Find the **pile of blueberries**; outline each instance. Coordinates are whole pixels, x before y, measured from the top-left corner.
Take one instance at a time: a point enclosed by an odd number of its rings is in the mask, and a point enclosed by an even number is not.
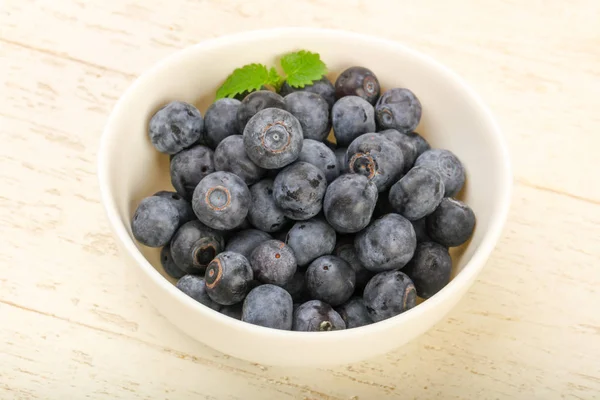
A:
[[[161,260],[166,273],[178,280],[177,287],[198,302],[233,318],[271,328],[301,331],[325,331],[359,327],[393,317],[415,306],[417,296],[427,300],[450,282],[452,263],[448,248],[466,243],[475,228],[475,214],[466,204],[454,198],[464,185],[466,175],[460,160],[448,150],[432,149],[425,139],[414,131],[421,119],[422,107],[417,97],[407,88],[391,88],[380,95],[380,84],[371,70],[353,66],[340,74],[334,85],[325,77],[299,90],[284,83],[278,93],[262,89],[246,95],[242,100],[227,98],[215,101],[203,115],[191,104],[174,100],[160,109],[149,121],[149,136],[156,150],[170,155],[170,177],[176,192],[162,191],[142,200],[132,219],[133,236],[145,246],[162,247]],[[326,140],[332,127],[336,144]]]

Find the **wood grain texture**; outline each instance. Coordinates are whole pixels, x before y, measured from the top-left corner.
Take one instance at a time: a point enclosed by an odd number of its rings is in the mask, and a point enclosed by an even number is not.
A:
[[[4,0],[0,5],[0,223],[0,399],[377,399],[381,398],[578,399],[600,398],[600,197],[598,149],[600,145],[600,3],[594,0],[514,1],[346,1],[344,6],[332,1],[135,1]],[[508,138],[515,169],[513,207],[502,239],[476,284],[456,309],[425,336],[383,357],[333,369],[268,368],[229,358],[182,335],[155,311],[124,272],[100,205],[95,166],[100,135],[111,107],[134,78],[163,57],[200,40],[232,32],[287,25],[340,28],[393,38],[430,54],[457,71],[476,88],[495,113]]]

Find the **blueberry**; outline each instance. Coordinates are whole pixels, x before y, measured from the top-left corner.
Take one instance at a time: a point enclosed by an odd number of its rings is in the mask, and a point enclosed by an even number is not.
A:
[[[303,135],[301,126],[299,122],[293,115],[286,111],[274,108],[267,108],[257,113],[250,120],[244,130],[244,144],[247,154],[254,163],[264,168],[271,169],[281,168],[291,163],[297,159],[302,148],[303,140]]]
[[[301,125],[304,138],[322,141],[327,137],[330,129],[330,118],[329,105],[320,95],[305,91],[291,93],[284,97],[287,112],[288,111],[297,118]]]
[[[367,285],[364,292],[363,297],[366,308],[370,316],[374,322],[378,322],[400,314],[412,308],[416,305],[416,290],[414,284],[407,275],[400,271],[394,270],[379,273],[372,278]]]
[[[435,294],[445,286],[450,280],[452,265],[452,260],[449,254],[448,249],[441,245],[433,242],[425,242],[418,244],[413,258],[403,270],[411,279],[416,287],[417,295],[425,299],[429,298]]]
[[[365,306],[364,301],[361,297],[353,297],[345,303],[337,308],[335,309],[345,322],[347,329],[355,328],[367,325],[374,323],[373,322]]]
[[[297,270],[293,277],[289,282],[282,286],[292,297],[293,301],[299,301],[305,294],[306,289],[305,280],[305,271]]]
[[[297,262],[293,250],[283,242],[276,240],[268,240],[258,245],[251,254],[250,261],[253,271],[255,279],[261,282],[283,286],[291,280],[297,268]]]
[[[302,150],[298,158],[298,161],[307,162],[319,168],[324,174],[329,183],[339,176],[339,172],[337,160],[335,153],[322,142],[310,139],[304,139]]]
[[[350,298],[354,292],[356,275],[354,271],[347,262],[340,258],[332,255],[326,255],[318,258],[311,263],[306,272],[306,286],[309,293],[313,299],[321,300],[333,306],[337,306],[342,304]]]
[[[389,129],[378,132],[399,147],[401,151],[403,156],[404,164],[403,172],[407,172],[413,165],[418,155],[417,147],[414,140],[406,134],[401,133],[394,129]]]
[[[417,220],[411,221],[412,226],[413,225],[418,243],[424,242],[428,242],[432,241],[427,232],[427,229],[426,218],[422,218]]]
[[[334,250],[336,242],[336,234],[334,230],[331,226],[321,219],[314,218],[309,220],[297,222],[290,230],[287,235],[286,243],[294,252],[298,265],[303,266],[307,265],[317,258],[323,255],[329,254]]]
[[[374,133],[370,133],[362,135],[354,140],[348,148],[347,154],[348,170],[352,173],[364,175],[376,184],[379,192],[385,191],[402,176],[404,165],[404,160],[401,150],[393,143],[380,134]]]
[[[200,140],[204,129],[204,121],[199,110],[192,105],[181,101],[173,101],[164,106],[155,113],[151,119],[149,125],[149,133],[150,139],[155,148],[161,153],[174,154],[192,145],[199,140]]]
[[[248,214],[248,219],[253,226],[265,232],[275,232],[280,230],[286,226],[289,220],[285,216],[283,211],[276,205],[273,196],[273,180],[269,179],[265,179],[250,187],[252,202]]]
[[[348,172],[347,166],[347,162],[346,158],[347,148],[345,147],[335,148],[334,154],[335,154],[338,167],[339,175],[340,175],[344,174]]]
[[[142,200],[135,211],[131,224],[132,233],[136,240],[148,247],[160,247],[166,245],[171,239],[180,225],[180,214],[176,205],[168,198],[156,196],[150,196]]]
[[[248,294],[243,304],[242,315],[242,321],[265,327],[286,330],[291,330],[292,326],[293,304],[292,298],[286,290],[278,286],[269,284],[265,284],[252,289]]]
[[[171,242],[171,254],[178,267],[189,274],[203,274],[207,266],[216,255],[223,251],[224,247],[224,240],[221,234],[211,228],[207,227],[197,220],[193,220],[183,225],[176,233]]]
[[[330,110],[335,102],[335,89],[332,83],[327,77],[323,76],[320,80],[315,81],[314,80],[312,84],[306,85],[302,88],[291,87],[285,80],[280,89],[280,95],[285,97],[291,93],[296,92],[304,91],[314,93],[319,95],[323,97],[328,104]]]
[[[410,220],[416,220],[424,217],[433,212],[442,200],[444,193],[444,186],[441,176],[436,172],[427,168],[418,166],[413,168],[397,182],[391,188],[389,194],[389,202],[399,214]]]
[[[241,178],[249,186],[259,181],[265,175],[266,170],[258,166],[250,159],[246,153],[244,145],[244,140],[242,135],[233,135],[227,137],[220,142],[214,153],[214,163],[216,171],[226,171],[234,174]]]
[[[354,238],[351,236],[345,236],[338,239],[338,244],[337,244],[333,254],[347,262],[354,271],[355,273],[355,293],[361,293],[368,282],[374,274],[363,266],[360,262],[357,255],[354,244]]]
[[[416,132],[409,132],[403,134],[410,139],[417,150],[417,154],[416,157],[420,156],[423,153],[431,148],[428,142],[420,135]]]
[[[416,246],[416,236],[411,223],[405,218],[398,214],[390,213],[372,222],[367,228],[356,235],[355,240],[355,246],[358,257],[363,266],[369,270],[375,272],[397,269],[404,267],[413,256]]]
[[[251,200],[249,189],[241,178],[229,172],[219,171],[211,174],[204,178],[197,186],[193,195],[192,205],[195,213],[200,221],[212,228],[222,230],[232,229],[238,226],[243,222],[247,215]]]
[[[202,145],[196,145],[180,152],[174,155],[170,163],[170,173],[172,185],[181,196],[187,200],[191,200],[195,188],[200,181],[206,176],[215,171],[214,156],[214,152],[209,148]]]
[[[203,278],[196,275],[185,275],[177,282],[176,287],[184,293],[200,303],[214,310],[219,311],[222,306],[211,299],[206,292],[206,288],[205,281]]]
[[[381,129],[395,129],[402,133],[412,132],[418,125],[420,121],[422,112],[421,104],[415,95],[410,90],[403,88],[395,88],[389,90],[382,94],[375,106],[375,111],[378,127]]]
[[[196,219],[196,217],[193,211],[191,204],[185,199],[175,192],[169,191],[158,191],[153,196],[163,197],[167,199],[178,209],[179,217],[179,224],[180,226],[189,221]]]
[[[346,174],[341,176],[331,183],[327,189],[324,199],[323,208],[326,218],[329,223],[337,232],[344,233],[352,233],[357,232],[365,228],[369,223],[377,201],[378,193],[376,185],[365,176],[356,174]]]
[[[380,93],[380,85],[378,79],[372,71],[363,67],[355,66],[347,69],[340,74],[335,83],[336,96],[338,99],[347,96],[358,96],[369,102],[370,104],[374,105],[379,97]]]
[[[164,270],[169,276],[173,278],[178,279],[182,277],[187,273],[177,266],[173,260],[171,253],[170,244],[166,244],[161,250],[160,256],[161,262],[161,266],[162,264]]]
[[[237,116],[239,130],[243,131],[246,125],[252,117],[260,111],[269,108],[275,108],[285,110],[285,103],[282,96],[276,93],[266,90],[260,90],[248,94],[242,101],[238,109]]]
[[[232,318],[239,320],[243,319],[242,318],[243,303],[241,302],[233,305],[227,306],[222,306],[220,310],[221,313]]]
[[[212,300],[223,305],[231,305],[242,301],[246,296],[249,291],[250,282],[253,278],[253,274],[252,269],[246,257],[240,254],[232,252],[222,252],[215,257],[206,268],[205,279],[207,293]]]
[[[451,247],[458,246],[466,242],[472,235],[475,225],[476,219],[474,214],[470,207],[463,202],[450,198],[444,198],[434,212],[427,217],[427,232],[434,241],[447,247]]]
[[[465,182],[465,171],[463,166],[459,159],[453,153],[448,150],[438,149],[432,149],[425,152],[418,157],[415,163],[415,166],[422,166],[433,170],[439,173],[442,178],[445,189],[444,197],[453,197],[459,193]]]
[[[207,144],[214,149],[225,138],[229,136],[241,134],[237,118],[237,114],[241,103],[239,100],[228,98],[223,98],[214,102],[207,110],[205,114],[205,134]]]
[[[310,300],[300,305],[293,313],[293,331],[329,331],[346,329],[345,323],[341,316],[328,304],[318,300]]]
[[[322,202],[327,186],[326,180],[322,171],[313,165],[305,162],[297,162],[287,167],[278,174],[274,181],[273,188],[273,194],[275,202],[278,206],[288,218],[296,220],[307,220],[317,215],[322,210]]]
[[[344,147],[349,145],[356,138],[365,133],[374,132],[376,128],[373,106],[365,100],[356,96],[346,96],[337,101],[332,108],[332,125],[337,144]]]
[[[229,240],[225,248],[226,251],[239,253],[249,259],[252,252],[258,245],[273,238],[268,233],[255,229],[247,229],[235,233]]]

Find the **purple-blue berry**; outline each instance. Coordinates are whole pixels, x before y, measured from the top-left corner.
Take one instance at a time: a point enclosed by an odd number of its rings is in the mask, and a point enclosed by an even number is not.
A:
[[[471,208],[466,204],[458,200],[450,198],[444,198],[434,212],[427,217],[427,232],[432,240],[447,247],[453,247],[458,246],[466,242],[471,236],[474,230],[476,220],[475,215]]]
[[[323,141],[327,136],[330,130],[330,118],[329,105],[320,95],[305,91],[300,91],[291,93],[284,97],[286,110],[296,117],[301,125],[304,139],[313,139],[319,141]]]
[[[340,258],[332,255],[326,255],[318,258],[311,263],[306,272],[306,286],[311,298],[323,301],[335,307],[342,304],[348,300],[354,292],[356,275],[354,271],[347,262]]]
[[[214,153],[210,148],[202,145],[195,145],[174,155],[170,162],[170,170],[171,182],[173,186],[180,195],[187,200],[191,200],[193,195],[194,190],[199,182],[208,175],[215,172]]]
[[[378,197],[378,191],[376,185],[365,176],[357,174],[346,174],[341,176],[332,182],[327,189],[323,203],[323,208],[325,216],[330,225],[339,233],[355,233],[365,228],[370,222]]]
[[[361,135],[366,133],[375,132],[376,127],[373,106],[365,100],[356,96],[346,96],[338,100],[334,105],[332,109],[332,125],[337,144],[343,147],[347,146],[355,139]]]
[[[205,281],[202,277],[195,275],[185,275],[177,282],[176,287],[184,293],[195,300],[204,305],[216,311],[220,310],[222,306],[211,299],[208,295],[206,289]]]
[[[279,94],[266,90],[259,90],[249,94],[242,100],[237,112],[238,127],[241,132],[243,132],[247,123],[248,123],[250,119],[260,111],[269,108],[275,108],[285,110],[285,103],[283,99]]]
[[[255,164],[248,156],[245,150],[243,135],[233,135],[225,138],[218,145],[214,153],[214,166],[216,171],[224,171],[233,173],[239,177],[249,186],[257,182],[266,174],[266,170]]]
[[[314,80],[312,84],[306,85],[302,88],[298,87],[293,87],[288,84],[287,81],[284,81],[280,89],[280,95],[285,97],[291,93],[304,91],[314,93],[319,95],[323,97],[328,104],[330,110],[336,100],[335,95],[335,89],[332,83],[327,77],[323,76],[320,80],[315,81]]]
[[[159,152],[169,154],[175,154],[197,142],[202,137],[204,128],[204,121],[199,110],[189,103],[178,101],[173,101],[159,109],[152,117],[149,124],[149,136],[152,143]]]
[[[245,298],[242,311],[242,321],[269,328],[285,330],[292,330],[293,302],[291,295],[284,289],[278,286],[269,284],[265,284],[252,289]]]
[[[205,135],[207,144],[214,150],[222,140],[229,136],[241,134],[242,132],[239,126],[237,116],[238,110],[241,104],[239,100],[228,98],[222,98],[214,102],[207,110],[205,114]]]
[[[324,174],[328,183],[331,182],[339,176],[338,161],[334,152],[325,144],[323,142],[310,139],[304,139],[303,146],[298,158],[298,161],[308,162],[321,170]]]
[[[445,192],[444,197],[453,197],[457,195],[464,185],[465,181],[465,171],[463,166],[458,157],[448,150],[440,149],[431,149],[421,154],[416,161],[414,165],[428,168],[439,173],[444,184]]]
[[[276,204],[282,211],[286,217],[295,220],[307,220],[317,215],[322,210],[322,202],[327,186],[327,182],[325,176],[321,170],[313,165],[308,163],[299,161],[287,167],[280,172],[274,180],[273,189],[273,196]]]
[[[335,83],[336,96],[338,99],[347,96],[358,96],[369,102],[370,104],[374,105],[379,97],[380,93],[380,85],[378,79],[372,71],[366,68],[358,66],[354,66],[345,70],[340,74]]]
[[[216,255],[223,251],[225,243],[222,235],[218,232],[206,226],[196,219],[181,226],[174,236],[171,242],[171,254],[174,261],[177,266],[188,274],[204,274],[206,267]]]
[[[377,124],[380,130],[385,129],[395,129],[402,133],[411,132],[417,127],[420,121],[422,112],[421,104],[417,97],[410,90],[403,88],[393,88],[383,93],[375,105],[375,111],[377,120]]]
[[[416,305],[416,298],[417,296],[415,286],[409,277],[401,271],[393,270],[379,273],[372,278],[365,288],[363,296],[364,303],[369,315],[375,323],[398,315],[412,308]]]
[[[242,301],[246,296],[250,289],[250,283],[253,278],[253,272],[249,262],[243,255],[237,253],[225,251],[219,254],[213,259],[207,267],[205,275],[206,291],[210,298],[214,301],[222,305],[231,305]]]
[[[295,273],[297,268],[297,262],[293,250],[283,242],[272,239],[264,242],[258,245],[251,254],[249,261],[250,261],[254,275],[254,278],[261,282],[281,286],[285,285],[291,280]]]
[[[293,317],[293,325],[292,329],[295,331],[301,331],[310,332],[340,330],[346,329],[345,323],[341,316],[328,304],[319,300],[310,300],[300,305],[294,310]]]
[[[314,218],[309,220],[297,222],[289,231],[286,239],[286,243],[294,252],[298,266],[306,266],[317,258],[324,255],[331,254],[335,247],[336,241],[336,232],[328,223],[318,218]]]
[[[437,243],[431,242],[418,243],[415,253],[413,257],[403,270],[411,279],[416,287],[417,295],[422,298],[427,299],[434,295],[446,285],[450,280],[452,268],[452,261],[447,248]]]
[[[354,297],[335,309],[345,322],[347,329],[356,328],[374,323],[366,308],[364,301],[361,297]]]
[[[436,171],[423,167],[416,166],[412,169],[392,186],[389,192],[389,201],[395,211],[411,221],[425,217],[434,211],[441,201],[444,195],[444,185],[441,177]]]

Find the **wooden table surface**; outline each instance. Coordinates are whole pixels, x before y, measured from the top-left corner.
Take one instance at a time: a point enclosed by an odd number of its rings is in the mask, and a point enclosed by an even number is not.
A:
[[[148,0],[0,0],[0,144],[0,399],[400,399],[585,399],[600,398],[600,4],[599,0],[405,1],[320,1]],[[348,29],[398,40],[431,55],[455,70],[476,88],[494,112],[508,139],[515,170],[513,205],[503,237],[475,285],[450,315],[421,338],[381,358],[331,369],[268,368],[227,357],[184,336],[153,309],[132,280],[128,280],[100,204],[96,172],[96,156],[101,133],[113,104],[137,76],[167,55],[201,40],[233,32],[279,26],[311,26]]]

